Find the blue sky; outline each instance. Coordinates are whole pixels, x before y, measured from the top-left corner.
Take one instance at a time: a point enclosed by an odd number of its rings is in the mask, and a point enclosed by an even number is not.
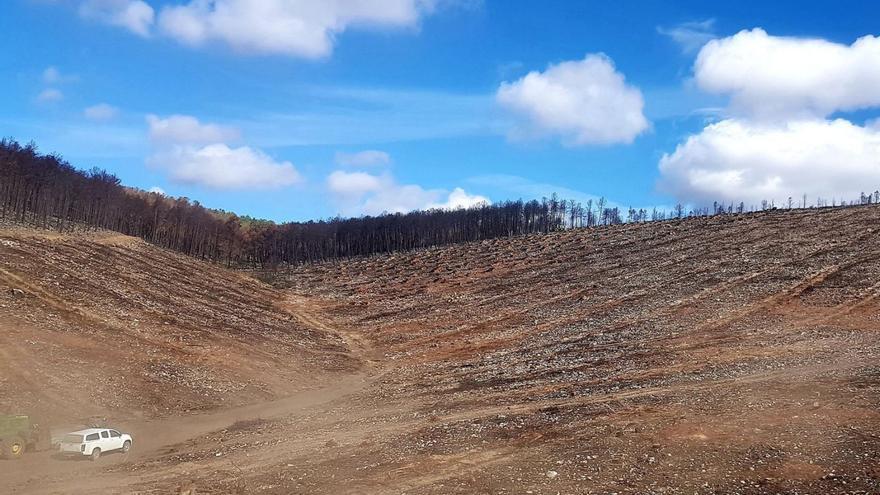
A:
[[[555,192],[582,200],[601,195],[622,206],[647,207],[685,202],[782,200],[788,196],[839,198],[880,187],[880,131],[873,121],[880,98],[874,88],[880,80],[880,42],[852,43],[877,32],[880,5],[870,2],[750,2],[385,0],[324,2],[322,7],[303,1],[11,0],[0,18],[0,129],[3,135],[37,143],[43,152],[59,152],[78,167],[103,166],[129,185],[188,197],[209,206],[276,220],[295,220],[536,197]],[[790,75],[813,71],[801,78],[778,73],[782,63]]]

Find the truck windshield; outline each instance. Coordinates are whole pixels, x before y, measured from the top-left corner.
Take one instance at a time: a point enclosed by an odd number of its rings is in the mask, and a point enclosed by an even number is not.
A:
[[[63,443],[82,443],[83,438],[82,435],[71,434],[67,434],[63,439]]]

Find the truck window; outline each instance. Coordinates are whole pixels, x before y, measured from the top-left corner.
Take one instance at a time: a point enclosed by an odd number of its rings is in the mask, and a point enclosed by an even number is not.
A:
[[[99,435],[98,433],[95,433],[87,435],[86,440],[87,441],[94,441],[99,440]]]
[[[114,430],[110,430],[110,436],[113,438],[117,438],[121,437],[121,434],[118,432]]]
[[[109,434],[108,431],[102,431],[101,433],[101,437],[107,439],[105,438],[109,438]]]

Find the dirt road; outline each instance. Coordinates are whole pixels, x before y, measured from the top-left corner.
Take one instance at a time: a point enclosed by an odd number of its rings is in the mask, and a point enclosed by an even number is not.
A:
[[[283,418],[293,420],[300,414],[316,411],[361,390],[369,383],[366,374],[356,374],[339,379],[334,385],[316,390],[302,392],[286,398],[209,413],[147,421],[125,421],[111,426],[131,434],[134,440],[134,446],[128,454],[114,453],[105,455],[95,463],[84,459],[71,460],[59,458],[51,451],[30,453],[15,461],[0,461],[0,487],[4,487],[1,493],[87,493],[94,489],[101,493],[108,493],[116,487],[124,494],[126,486],[132,484],[131,476],[122,471],[106,474],[109,469],[130,463],[135,463],[163,453],[167,453],[170,447],[207,434],[232,427],[237,423],[246,423]]]

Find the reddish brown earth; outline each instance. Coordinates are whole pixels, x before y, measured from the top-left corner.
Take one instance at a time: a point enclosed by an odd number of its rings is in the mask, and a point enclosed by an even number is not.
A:
[[[880,493],[880,210],[876,206],[767,213],[614,227],[492,241],[303,267],[286,274],[275,289],[238,274],[125,239],[97,235],[53,236],[24,231],[0,231],[0,283],[26,292],[0,295],[0,404],[58,413],[50,404],[74,403],[56,422],[100,413],[135,433],[136,447],[129,456],[109,456],[97,463],[63,462],[41,452],[0,464],[0,483],[17,493],[174,493],[183,485],[198,487],[198,493],[536,493]]]

